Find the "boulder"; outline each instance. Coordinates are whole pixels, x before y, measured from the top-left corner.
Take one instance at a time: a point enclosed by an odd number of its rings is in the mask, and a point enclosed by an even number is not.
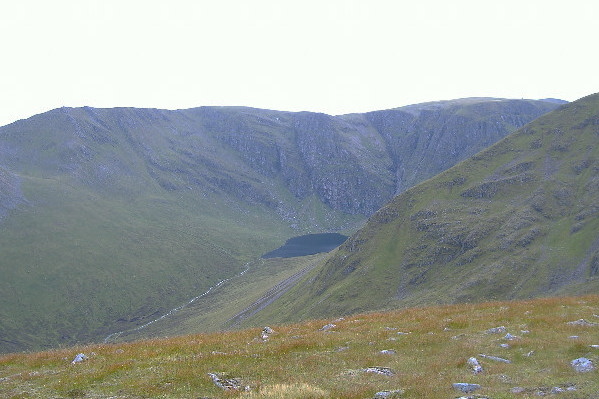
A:
[[[381,391],[377,392],[374,396],[374,399],[391,399],[400,397],[404,392],[404,390],[400,389],[396,389],[398,390],[389,390]]]
[[[589,372],[593,370],[594,370],[594,366],[591,360],[587,358],[583,357],[579,358],[578,358],[571,361],[571,365],[577,373],[578,372]]]
[[[467,362],[467,363],[470,367],[475,375],[483,372],[483,368],[475,357],[470,357]]]
[[[387,367],[380,367],[377,366],[373,367],[369,367],[365,369],[362,370],[363,372],[380,374],[388,376],[394,376],[395,372],[391,369]]]
[[[239,379],[230,377],[225,374],[219,373],[208,373],[212,380],[215,385],[220,388],[227,391],[250,391],[250,386],[244,386]]]
[[[464,393],[470,393],[475,391],[481,388],[480,384],[475,384],[459,382],[460,383],[453,383],[453,388]]]
[[[77,354],[71,363],[74,364],[83,362],[89,358],[85,355],[86,354],[80,353],[78,354]]]

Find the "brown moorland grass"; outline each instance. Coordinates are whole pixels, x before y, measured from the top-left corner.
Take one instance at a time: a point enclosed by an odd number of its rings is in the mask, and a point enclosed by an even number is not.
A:
[[[585,356],[599,368],[599,350],[590,345],[599,345],[599,325],[586,326],[567,324],[580,319],[599,324],[599,295],[581,297],[549,298],[515,302],[499,302],[419,308],[348,316],[342,319],[311,321],[295,325],[273,326],[274,332],[264,341],[259,329],[155,339],[122,344],[107,344],[68,348],[36,353],[9,354],[0,357],[0,398],[293,398],[371,398],[379,391],[396,391],[395,396],[410,398],[449,398],[462,396],[451,387],[454,382],[476,383],[483,386],[475,395],[493,398],[532,398],[544,393],[561,398],[599,398],[599,378],[597,369],[586,373],[576,373],[569,364],[573,359]],[[241,385],[251,387],[249,392],[225,391],[213,384],[208,372],[235,378]],[[470,356],[477,357],[484,369],[483,373],[474,375],[466,362]],[[390,368],[394,374],[390,376],[366,371],[370,367]],[[88,360],[77,364],[70,363],[78,352],[86,354]],[[487,333],[488,329],[504,325],[507,331],[499,334]],[[510,364],[479,356],[482,354],[511,360]],[[320,329],[329,322],[336,326],[325,331]],[[507,332],[516,336],[513,340],[504,339]],[[549,394],[554,387],[562,389],[561,393]],[[511,392],[517,386],[522,393]]]

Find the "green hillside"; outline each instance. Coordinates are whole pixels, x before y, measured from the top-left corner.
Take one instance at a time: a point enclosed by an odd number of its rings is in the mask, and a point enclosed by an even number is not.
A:
[[[551,102],[526,100],[468,99],[337,117],[311,113],[296,113],[232,107],[205,107],[186,110],[60,108],[0,128],[0,283],[0,353],[102,340],[108,334],[141,326],[244,270],[244,265],[285,242],[290,237],[308,232],[352,231],[407,184],[423,179],[499,140],[518,126],[558,106]],[[399,161],[401,149],[419,133],[416,142],[422,163],[413,169]],[[447,143],[447,152],[436,153],[434,143],[438,138]],[[443,163],[425,161],[432,156],[447,158]]]
[[[325,261],[288,292],[252,319],[249,324],[336,316],[366,311],[430,304],[470,302],[529,298],[553,295],[599,293],[599,93],[559,108],[527,125],[495,145],[433,178],[399,195],[372,216],[369,221]]]

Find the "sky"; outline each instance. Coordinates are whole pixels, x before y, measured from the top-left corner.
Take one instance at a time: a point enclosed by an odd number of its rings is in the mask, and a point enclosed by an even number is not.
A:
[[[477,96],[512,98],[558,98],[570,101],[599,91],[598,1],[594,0],[292,0],[8,0],[0,3],[0,126],[62,106],[120,107],[124,106],[179,109],[211,105],[247,106],[287,111],[315,111],[334,115],[391,108],[423,102]]]

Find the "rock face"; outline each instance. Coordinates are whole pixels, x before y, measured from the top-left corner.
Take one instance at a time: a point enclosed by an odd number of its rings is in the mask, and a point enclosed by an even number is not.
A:
[[[34,121],[26,120],[0,128],[0,154],[11,170],[20,170],[24,159],[35,159],[48,176],[67,172],[91,185],[105,186],[116,183],[124,175],[136,174],[131,161],[103,153],[102,147],[125,148],[142,161],[150,177],[164,189],[171,191],[213,187],[237,198],[266,205],[283,213],[293,211],[270,186],[281,185],[299,200],[314,196],[333,209],[352,214],[370,215],[396,194],[470,156],[507,135],[520,126],[557,107],[555,103],[543,101],[480,99],[465,99],[418,105],[364,114],[337,116],[305,112],[297,113],[230,107],[204,107],[180,111],[141,109],[124,109],[64,108],[36,116]],[[47,143],[32,146],[26,135],[48,127],[61,131],[59,136],[51,137],[55,158],[45,147]]]

